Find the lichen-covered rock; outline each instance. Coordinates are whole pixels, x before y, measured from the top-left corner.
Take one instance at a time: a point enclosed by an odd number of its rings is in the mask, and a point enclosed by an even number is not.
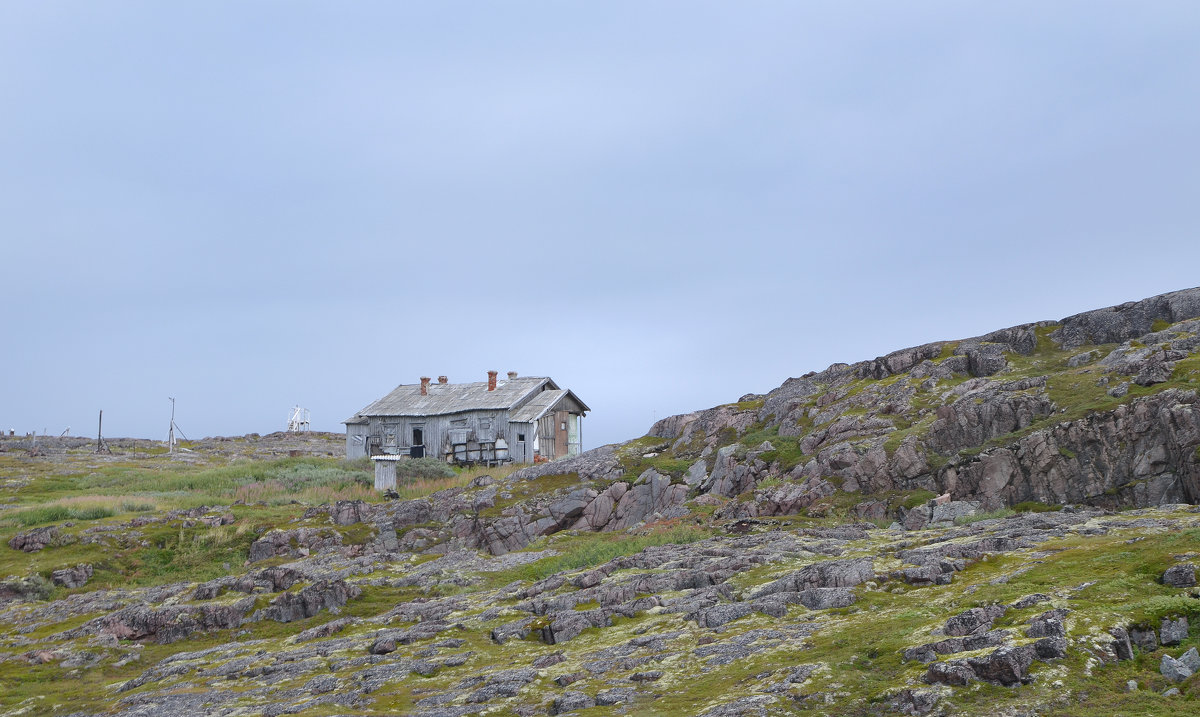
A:
[[[70,589],[79,588],[86,584],[94,574],[94,570],[92,564],[80,564],[72,568],[66,568],[53,571],[50,577],[55,584]]]
[[[336,525],[349,525],[361,522],[368,522],[372,519],[374,510],[362,500],[356,500],[350,501],[342,500],[336,502],[329,510],[330,517]]]
[[[1196,586],[1196,570],[1194,565],[1186,563],[1173,566],[1165,571],[1162,577],[1162,583],[1170,587],[1183,588]]]
[[[1007,607],[1003,605],[994,605],[986,607],[973,608],[951,618],[946,623],[944,629],[945,634],[953,636],[978,635],[988,632],[991,628],[994,620],[1006,613]]]
[[[1109,634],[1113,637],[1113,641],[1112,645],[1115,658],[1119,661],[1124,660],[1132,660],[1134,656],[1130,639],[1128,633],[1124,628],[1119,627],[1115,627],[1109,630]]]
[[[926,664],[934,662],[938,655],[953,654],[1001,646],[1010,635],[1009,631],[995,630],[982,634],[951,638],[906,649],[903,654],[905,660],[913,660]]]
[[[1031,621],[1030,626],[1025,632],[1027,637],[1062,637],[1066,634],[1062,620],[1069,611],[1065,609],[1057,609],[1049,611],[1038,616]]]
[[[1191,668],[1185,663],[1170,656],[1165,653],[1160,660],[1160,672],[1164,677],[1173,682],[1181,682],[1191,677],[1195,670]]]
[[[60,543],[63,536],[57,526],[45,526],[18,533],[8,541],[9,548],[26,552],[35,552]]]
[[[1037,654],[1032,646],[1002,647],[985,656],[966,659],[968,664],[979,679],[1007,686],[1023,683],[1029,680],[1028,670]]]
[[[818,562],[765,585],[753,592],[752,598],[758,598],[778,592],[799,592],[810,588],[853,587],[874,578],[873,560],[868,558],[845,560],[833,560]]]
[[[361,594],[361,589],[342,580],[320,580],[295,592],[285,592],[270,601],[269,606],[255,613],[253,620],[267,619],[285,623],[314,616],[323,610],[336,611],[346,604],[349,600]]]
[[[1187,617],[1180,617],[1176,619],[1165,618],[1161,621],[1160,632],[1160,640],[1162,645],[1167,646],[1173,646],[1179,644],[1188,638],[1189,629],[1189,625]]]
[[[251,544],[248,558],[251,563],[277,557],[296,557],[343,545],[340,533],[326,529],[297,528],[290,530],[276,530],[269,532]]]
[[[568,691],[555,697],[552,704],[551,715],[557,715],[562,714],[576,710],[590,708],[596,706],[596,700],[584,693],[576,691]]]
[[[192,606],[185,605],[154,608],[144,605],[138,605],[123,609],[95,619],[78,628],[64,633],[65,637],[77,637],[83,635],[110,634],[119,639],[137,640],[152,638],[159,643],[166,644],[186,638],[194,632],[236,628],[241,625],[248,610],[253,606],[254,600],[249,597],[231,604]]]
[[[937,692],[931,689],[920,690],[904,689],[896,697],[891,700],[890,705],[893,710],[901,714],[919,716],[929,714],[936,706],[940,696]]]
[[[1129,640],[1143,652],[1152,652],[1158,649],[1159,644],[1158,637],[1154,629],[1144,626],[1135,626],[1128,629]]]

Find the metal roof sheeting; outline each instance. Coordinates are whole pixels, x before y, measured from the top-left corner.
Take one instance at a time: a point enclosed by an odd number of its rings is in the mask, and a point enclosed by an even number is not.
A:
[[[494,391],[487,391],[487,382],[452,384],[429,384],[427,395],[420,395],[420,384],[401,385],[384,397],[370,404],[345,423],[353,423],[366,416],[425,416],[442,415],[474,410],[505,410],[519,404],[530,394],[541,390],[547,384],[552,391],[558,388],[548,377],[521,377],[515,379],[499,380]]]
[[[568,393],[564,390],[546,390],[536,395],[527,403],[510,414],[509,422],[517,422],[528,423],[538,420]]]

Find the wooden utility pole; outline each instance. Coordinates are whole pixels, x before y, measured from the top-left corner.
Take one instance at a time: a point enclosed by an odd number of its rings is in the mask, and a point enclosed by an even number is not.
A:
[[[174,417],[175,409],[175,397],[169,397],[172,406],[171,415],[171,420],[169,429],[168,440],[169,453],[173,451],[176,440],[174,435],[175,427]]]
[[[96,453],[107,453],[111,452],[105,443],[102,437],[102,425],[103,411],[99,410],[98,431]]]

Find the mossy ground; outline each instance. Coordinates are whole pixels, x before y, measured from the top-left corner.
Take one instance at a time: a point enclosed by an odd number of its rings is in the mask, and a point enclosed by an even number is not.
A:
[[[1169,714],[1197,700],[1198,685],[1184,682],[1180,698],[1162,698],[1166,685],[1157,672],[1157,653],[1119,664],[1100,663],[1092,655],[1107,627],[1185,614],[1200,620],[1200,602],[1158,582],[1160,573],[1180,556],[1200,548],[1200,519],[1189,513],[1171,514],[1182,528],[1164,531],[1142,521],[1158,512],[1125,513],[1102,535],[1072,534],[1021,552],[985,559],[956,574],[952,585],[918,588],[891,580],[857,588],[858,602],[847,609],[815,612],[793,605],[783,619],[754,614],[713,631],[655,609],[632,618],[615,618],[611,627],[589,629],[572,641],[550,647],[534,639],[494,643],[488,631],[514,618],[510,612],[485,623],[481,617],[487,607],[511,607],[516,601],[500,597],[501,586],[526,585],[559,572],[573,574],[653,545],[719,538],[723,532],[702,513],[649,525],[632,534],[559,533],[534,543],[526,551],[552,551],[556,554],[501,571],[446,575],[433,588],[395,587],[390,584],[437,556],[417,556],[389,565],[382,584],[370,584],[336,616],[327,612],[295,623],[258,622],[165,645],[123,643],[117,648],[73,646],[110,655],[94,667],[67,669],[55,662],[34,666],[14,657],[24,649],[11,642],[17,635],[42,649],[69,645],[50,638],[97,615],[78,615],[22,633],[1,625],[10,659],[0,662],[0,710],[38,714],[105,713],[120,696],[154,691],[206,689],[193,672],[118,694],[115,688],[170,655],[221,647],[268,661],[280,651],[303,648],[291,639],[297,632],[343,616],[362,620],[337,636],[362,638],[383,627],[404,627],[375,621],[400,603],[452,594],[466,599],[467,608],[446,618],[465,625],[451,634],[467,643],[439,655],[471,653],[464,664],[392,681],[370,694],[366,707],[315,705],[300,714],[404,714],[423,698],[454,687],[467,677],[525,665],[551,652],[562,651],[565,661],[544,670],[523,695],[539,695],[545,709],[559,689],[555,677],[581,671],[598,650],[623,645],[637,636],[680,632],[666,656],[635,667],[586,676],[570,688],[590,693],[621,683],[638,670],[662,670],[665,674],[629,708],[635,714],[691,715],[782,678],[797,665],[818,665],[808,681],[785,688],[786,699],[771,706],[772,714],[874,715],[899,688],[922,688],[923,666],[902,660],[903,649],[935,638],[932,631],[956,612],[1041,591],[1052,596],[1052,602],[1009,613],[996,626],[1020,633],[1024,621],[1050,607],[1067,607],[1071,655],[1059,664],[1035,664],[1033,683],[1017,689],[978,684],[948,692],[944,702],[957,715],[1029,710],[1042,714]],[[216,528],[186,527],[179,520],[142,526],[138,543],[114,550],[76,543],[29,554],[3,549],[4,566],[27,574],[89,559],[97,565],[96,583],[78,591],[59,590],[55,598],[100,587],[192,581],[237,571],[249,539],[272,527],[318,524],[302,519],[305,503],[233,506],[236,524]],[[810,624],[817,626],[807,637],[780,641],[720,667],[695,652],[710,639],[731,640],[755,631]],[[735,576],[729,584],[740,593],[824,557],[810,554],[767,564]],[[843,557],[874,556],[879,575],[901,567],[890,555],[895,535],[872,530],[868,539],[849,544]],[[829,523],[796,516],[762,522],[757,530],[781,532]],[[325,670],[349,686],[360,668],[333,668],[337,661],[363,653],[328,654]],[[578,476],[562,476],[541,486],[531,481],[521,497],[575,486]],[[252,705],[263,698],[244,679],[228,685]],[[372,532],[363,526],[340,527],[347,543],[369,540]],[[122,523],[129,515],[77,521],[76,528]],[[896,502],[922,503],[930,494],[915,492],[893,496]],[[311,676],[274,685],[278,690],[301,689]],[[141,659],[116,668],[115,659],[137,649]],[[942,532],[911,533],[917,544],[937,540]],[[64,489],[44,491],[36,477],[20,490],[53,494]],[[211,669],[227,658],[197,658],[199,668]],[[411,655],[429,646],[420,640],[395,655]],[[615,714],[618,708],[597,706],[580,714]],[[504,702],[489,713],[509,714],[516,702]],[[1123,687],[1132,678],[1143,688],[1130,694]],[[973,525],[981,531],[1001,521]],[[1197,643],[1194,637],[1171,654]]]

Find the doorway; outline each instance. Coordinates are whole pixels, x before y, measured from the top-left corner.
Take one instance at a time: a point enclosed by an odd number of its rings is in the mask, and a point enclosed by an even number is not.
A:
[[[415,458],[420,458],[424,457],[425,453],[423,438],[423,429],[415,426],[412,430],[412,441],[410,445],[410,457]]]

